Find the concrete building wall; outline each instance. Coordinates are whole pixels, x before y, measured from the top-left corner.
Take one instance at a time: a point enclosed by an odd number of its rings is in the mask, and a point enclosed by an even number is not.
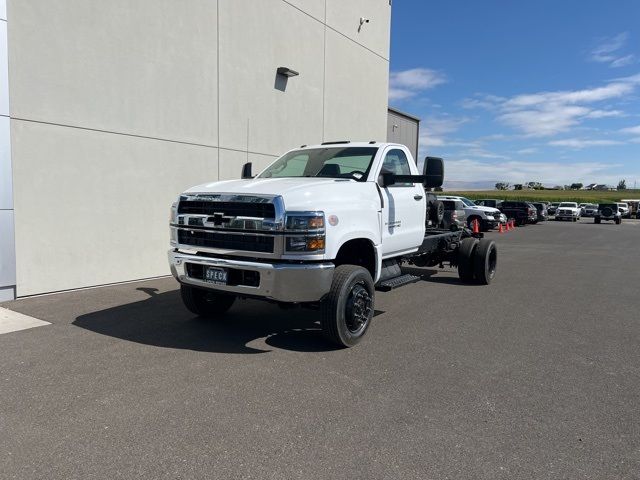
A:
[[[27,0],[8,0],[9,111],[0,120],[10,124],[12,170],[12,206],[15,210],[15,253],[17,296],[22,296],[167,274],[168,207],[178,194],[191,185],[221,178],[238,178],[242,163],[252,161],[257,171],[286,150],[301,144],[337,139],[385,139],[386,119],[390,8],[388,0],[192,0],[183,3],[172,0],[113,0],[106,2]],[[282,65],[301,73],[285,82],[275,72]],[[360,16],[371,20],[360,28]]]

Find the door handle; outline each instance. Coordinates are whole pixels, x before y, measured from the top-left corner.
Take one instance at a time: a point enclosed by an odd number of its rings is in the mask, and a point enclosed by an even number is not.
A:
[[[413,196],[414,200],[418,201],[422,199],[424,197],[421,195],[417,194]]]

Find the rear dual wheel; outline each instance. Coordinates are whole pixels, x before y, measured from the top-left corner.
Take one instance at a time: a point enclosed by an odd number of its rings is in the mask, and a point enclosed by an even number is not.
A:
[[[483,285],[487,285],[491,283],[495,276],[497,267],[497,248],[494,241],[486,239],[478,240],[474,238],[466,238],[461,243],[458,253],[458,268],[459,278],[466,283],[474,283]]]

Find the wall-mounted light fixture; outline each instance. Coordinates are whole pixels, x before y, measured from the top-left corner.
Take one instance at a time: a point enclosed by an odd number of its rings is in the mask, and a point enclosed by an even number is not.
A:
[[[282,75],[286,77],[291,77],[296,76],[300,75],[298,74],[300,73],[287,67],[278,67],[277,69],[277,73],[278,75]]]

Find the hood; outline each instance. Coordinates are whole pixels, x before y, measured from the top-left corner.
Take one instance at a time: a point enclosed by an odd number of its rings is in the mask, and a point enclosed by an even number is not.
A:
[[[344,204],[344,202],[359,203],[365,199],[372,198],[378,201],[378,195],[362,195],[366,191],[375,192],[375,184],[371,182],[359,182],[348,179],[320,178],[315,177],[309,178],[264,178],[220,181],[203,184],[188,189],[185,193],[215,193],[271,195],[282,195],[286,209],[315,209],[318,205],[318,199],[322,198],[322,205],[329,206],[335,204]]]
[[[499,209],[493,207],[477,206],[479,205],[470,206],[466,206],[465,204],[465,209],[470,209],[482,211],[489,214],[494,215],[498,215],[501,213]]]

